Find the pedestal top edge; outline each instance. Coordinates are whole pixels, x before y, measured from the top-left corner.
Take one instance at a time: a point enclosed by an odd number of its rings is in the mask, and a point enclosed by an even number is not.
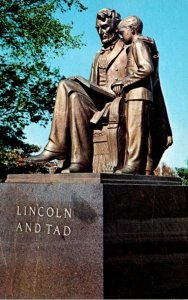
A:
[[[41,174],[38,173],[34,174],[8,174],[7,178],[5,182],[8,183],[84,183],[88,184],[101,183],[110,183],[135,184],[133,183],[140,184],[160,184],[160,182],[163,184],[172,184],[181,185],[181,179],[178,177],[156,176],[134,175],[119,174],[105,173],[80,173],[58,174]]]

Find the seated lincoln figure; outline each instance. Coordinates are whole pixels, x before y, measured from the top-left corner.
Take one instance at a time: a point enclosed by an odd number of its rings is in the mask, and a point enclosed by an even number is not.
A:
[[[100,111],[104,108],[105,104],[112,101],[115,95],[110,86],[116,81],[125,78],[125,69],[127,57],[125,52],[126,46],[119,36],[117,30],[117,26],[120,21],[120,16],[115,10],[107,9],[103,9],[97,13],[96,28],[100,37],[103,47],[96,55],[92,67],[90,81],[85,80],[82,78],[71,77],[65,80],[60,81],[57,91],[51,131],[48,142],[43,151],[38,155],[29,157],[28,162],[43,162],[55,159],[63,159],[70,162],[68,169],[66,169],[62,172],[92,172],[93,144],[93,134],[92,125],[90,121],[96,112]],[[90,88],[90,83],[98,86],[98,90]],[[116,93],[119,93],[117,88]]]

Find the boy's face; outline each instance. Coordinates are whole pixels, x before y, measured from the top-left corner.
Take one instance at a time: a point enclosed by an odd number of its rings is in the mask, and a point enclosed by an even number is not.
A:
[[[118,29],[119,33],[122,37],[124,41],[126,44],[130,44],[132,42],[133,38],[133,34],[130,27],[128,26],[119,26]]]
[[[98,19],[97,20],[96,24],[96,28],[100,37],[101,41],[103,45],[108,44],[110,44],[115,40],[116,36],[115,24],[114,20],[110,18],[106,18],[105,21]]]

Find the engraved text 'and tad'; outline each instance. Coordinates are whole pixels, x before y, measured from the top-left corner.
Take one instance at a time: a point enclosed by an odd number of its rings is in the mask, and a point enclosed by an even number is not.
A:
[[[61,209],[52,207],[34,206],[22,206],[18,205],[17,208],[16,213],[19,218],[19,220],[24,217],[24,222],[20,221],[18,223],[16,229],[17,232],[24,233],[22,232],[30,233],[32,232],[36,234],[43,233],[45,233],[49,235],[56,235],[66,237],[64,236],[68,236],[71,234],[71,230],[70,226],[66,225],[58,224],[63,222],[61,221],[63,220],[65,221],[72,218],[72,212],[71,208],[63,208]],[[40,222],[43,218],[48,219],[50,219],[48,223],[42,224],[45,222]],[[31,218],[30,219],[30,221],[25,222],[25,217]],[[54,220],[58,221],[58,223],[54,224]],[[37,218],[37,222],[35,221]],[[31,219],[34,218],[33,220]]]

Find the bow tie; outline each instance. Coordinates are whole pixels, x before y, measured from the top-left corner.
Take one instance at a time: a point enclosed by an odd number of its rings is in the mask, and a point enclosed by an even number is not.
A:
[[[100,54],[102,54],[106,52],[109,52],[113,50],[117,41],[116,39],[116,41],[111,44],[113,45],[110,45],[110,46],[106,48],[102,47],[100,51]]]
[[[112,45],[106,48],[103,47],[102,49],[101,47],[100,54],[104,54],[103,53],[112,51],[115,45],[116,44],[112,44]]]

